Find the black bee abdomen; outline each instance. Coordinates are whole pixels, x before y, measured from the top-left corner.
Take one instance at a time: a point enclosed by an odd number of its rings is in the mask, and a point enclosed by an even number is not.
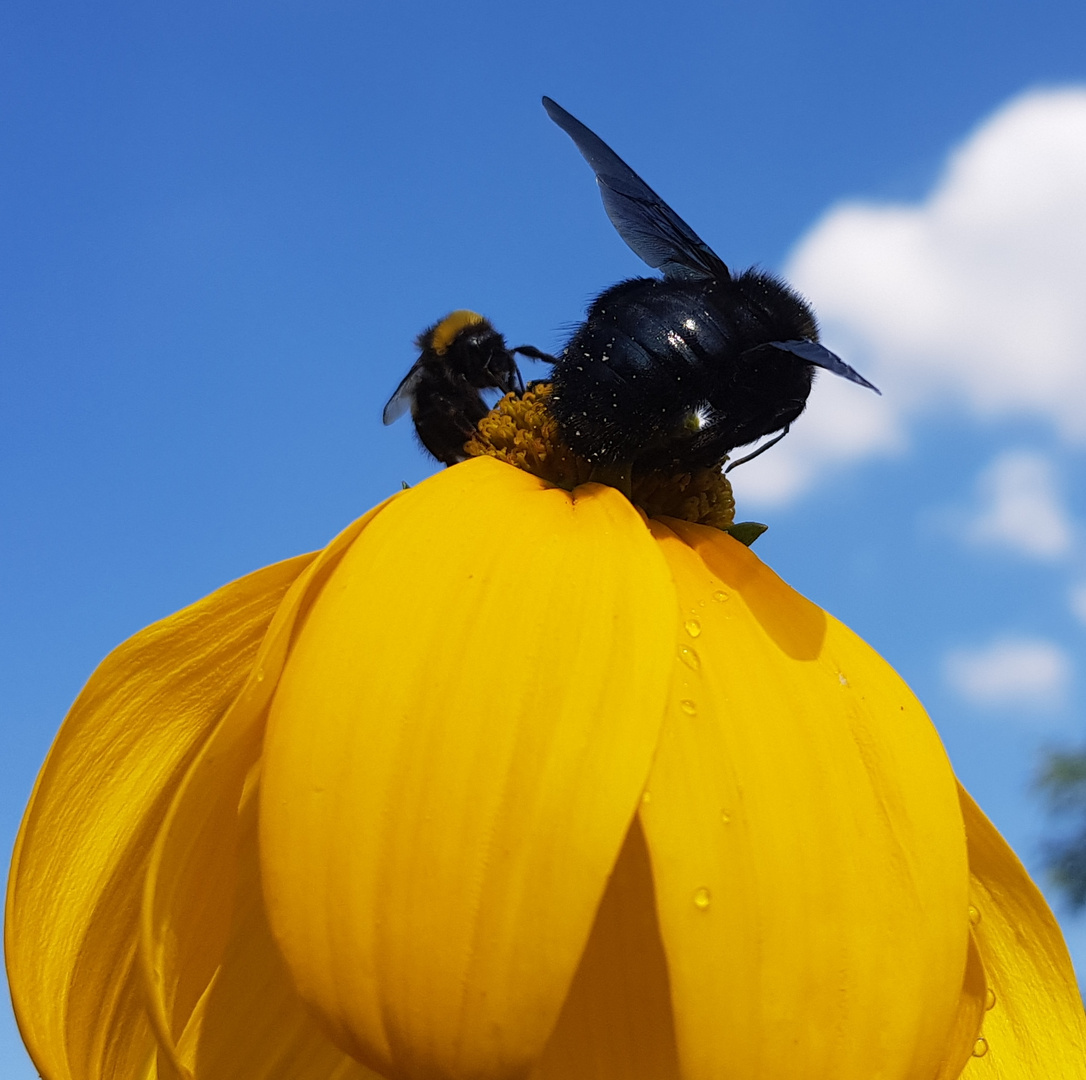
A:
[[[587,318],[561,354],[554,370],[552,408],[568,444],[591,462],[614,463],[635,459],[649,449],[664,445],[681,432],[692,402],[704,398],[710,384],[709,360],[728,346],[725,334],[704,315],[705,282],[683,286],[644,277],[621,283],[604,292],[590,307]]]
[[[564,438],[582,457],[604,465],[635,462],[650,467],[677,464],[692,467],[717,464],[732,450],[785,427],[801,413],[810,392],[813,368],[795,357],[772,352],[744,355],[767,342],[814,337],[817,333],[809,308],[788,288],[770,276],[749,271],[735,279],[682,281],[639,278],[608,288],[591,306],[585,322],[574,334],[555,367],[552,407]]]
[[[426,377],[419,382],[412,406],[412,415],[419,441],[437,459],[448,466],[465,459],[464,445],[472,435],[478,423],[489,411],[489,406],[472,384],[457,371],[441,363],[432,361],[426,364]]]

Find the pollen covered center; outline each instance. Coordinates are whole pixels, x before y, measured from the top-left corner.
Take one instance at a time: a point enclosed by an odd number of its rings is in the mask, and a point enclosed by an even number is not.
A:
[[[547,407],[552,387],[547,383],[534,383],[522,395],[506,394],[478,424],[476,432],[464,447],[468,456],[491,456],[569,490],[593,480],[602,480],[590,463],[576,454],[560,440],[557,423]],[[726,530],[734,523],[734,499],[730,483],[718,466],[682,471],[659,469],[633,471],[630,485],[631,501],[653,517],[673,517]]]

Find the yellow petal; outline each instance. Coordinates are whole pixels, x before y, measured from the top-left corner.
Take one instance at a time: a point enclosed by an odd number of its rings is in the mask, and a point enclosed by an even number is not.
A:
[[[653,866],[661,929],[670,971],[679,1053],[685,1080],[910,1080],[936,1077],[956,1013],[966,967],[968,882],[964,832],[952,774],[939,740],[914,696],[882,659],[844,627],[786,586],[741,544],[713,529],[673,521],[654,527],[677,584],[685,622],[677,629],[672,700],[641,812]]]
[[[680,1080],[666,963],[657,923],[650,863],[642,829],[635,818],[604,895],[585,951],[556,1027],[530,1080]]]
[[[356,535],[393,500],[389,500],[349,526],[307,565],[278,605],[243,682],[189,766],[170,803],[155,838],[143,885],[139,930],[139,958],[146,985],[148,1014],[164,1055],[183,1078],[186,1073],[175,1046],[221,960],[230,933],[239,846],[238,810],[247,774],[258,759],[267,708],[296,624],[310,601]]]
[[[243,682],[267,625],[288,587],[313,557],[306,555],[255,572],[134,636],[111,653],[94,673],[65,720],[39,776],[17,840],[8,890],[5,933],[8,976],[22,1036],[41,1074],[49,1080],[88,1079],[140,1076],[155,1046],[142,1005],[142,990],[134,960],[141,883],[153,839],[171,796],[193,756]]]
[[[513,1077],[532,1067],[554,1027],[648,771],[666,697],[675,597],[665,563],[639,515],[615,490],[589,484],[572,495],[491,459],[476,459],[450,469],[406,493],[359,536],[315,602],[288,660],[269,716],[261,794],[261,847],[270,923],[302,993],[347,1051],[390,1077]]]
[[[261,890],[256,833],[255,783],[244,800],[239,825],[239,866],[230,938],[219,967],[192,1014],[179,1043],[179,1055],[197,1080],[355,1080],[381,1080],[375,1074],[348,1057],[323,1035],[300,1001],[268,929]]]
[[[1060,930],[1047,904],[1012,851],[963,788],[960,800],[967,830],[976,940],[995,1002],[984,1018],[982,1033],[985,1043],[977,1048],[984,1056],[972,1058],[962,1073],[962,1080],[1082,1080],[1086,1075],[1086,1024],[1081,997]]]

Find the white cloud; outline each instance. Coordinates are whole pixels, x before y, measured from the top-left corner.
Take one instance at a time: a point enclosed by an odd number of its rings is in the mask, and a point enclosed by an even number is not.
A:
[[[785,276],[813,302],[824,327],[824,340],[884,391],[884,399],[826,376],[815,389],[808,412],[781,446],[744,468],[744,493],[769,502],[786,500],[828,464],[896,451],[905,444],[909,420],[920,412],[953,406],[985,418],[1028,416],[1044,420],[1067,444],[1086,444],[1086,108],[1086,87],[1025,93],[994,113],[954,151],[928,200],[914,205],[847,202],[829,211],[796,246]]]
[[[948,682],[958,694],[974,705],[989,708],[1007,708],[1030,707],[1038,709],[1051,709],[1063,703],[1071,678],[1071,664],[1066,652],[1051,640],[1005,637],[981,648],[953,650],[945,659],[944,671]]]
[[[1053,462],[1043,455],[1028,451],[1008,451],[997,457],[978,479],[979,507],[972,519],[965,523],[963,535],[973,543],[1003,547],[1029,557],[1052,559],[1065,555],[1072,549],[1073,530],[1057,487]]]

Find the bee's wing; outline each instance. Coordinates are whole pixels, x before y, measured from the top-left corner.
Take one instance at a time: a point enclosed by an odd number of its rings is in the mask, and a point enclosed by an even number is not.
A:
[[[389,425],[399,418],[410,408],[413,403],[418,385],[423,375],[423,367],[420,359],[411,369],[401,382],[384,407],[382,417],[384,425]]]
[[[568,134],[594,171],[607,215],[621,237],[636,254],[651,267],[660,269],[668,278],[726,278],[730,276],[727,266],[657,194],[596,135],[548,97],[543,96],[543,105],[551,119]]]
[[[835,354],[819,343],[806,339],[801,339],[783,342],[771,342],[747,351],[752,353],[760,349],[772,349],[789,353],[798,357],[807,362],[822,368],[872,390],[881,396],[881,391]]]

